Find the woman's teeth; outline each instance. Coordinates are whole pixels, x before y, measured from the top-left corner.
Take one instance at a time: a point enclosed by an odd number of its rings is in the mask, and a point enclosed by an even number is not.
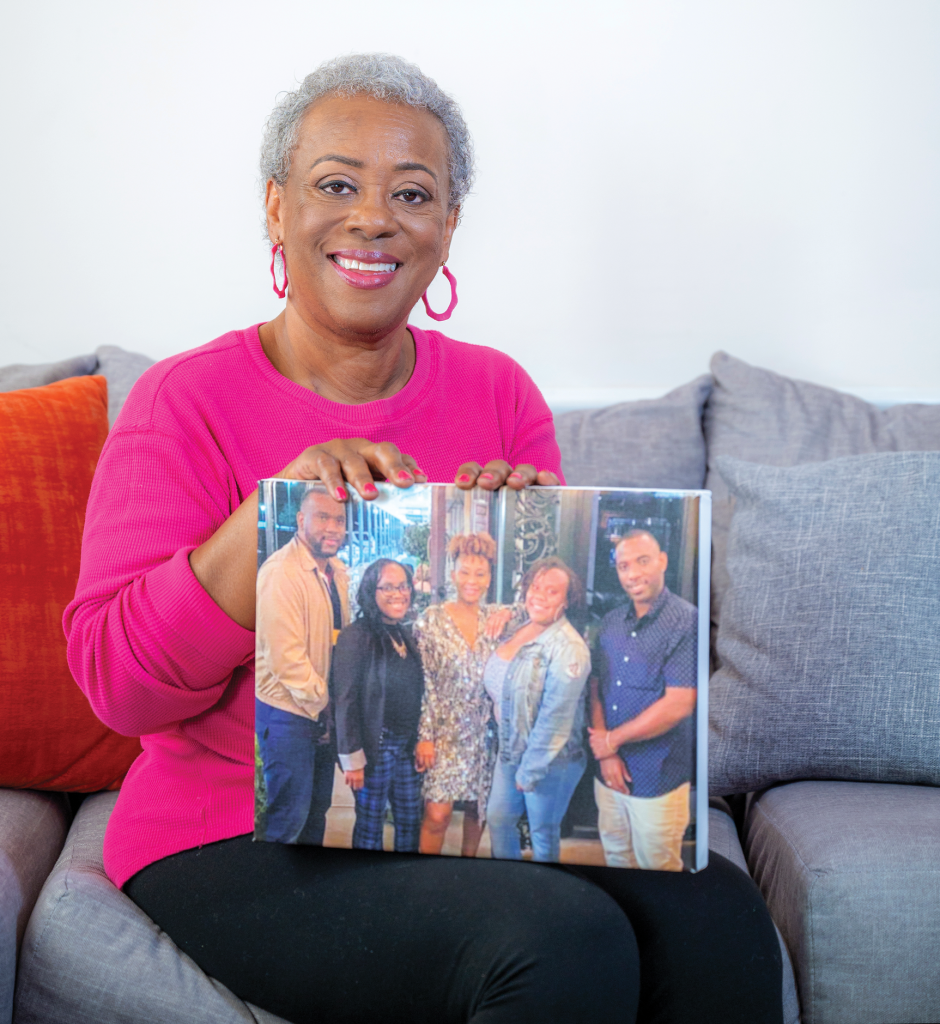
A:
[[[360,261],[347,259],[337,256],[333,257],[339,265],[345,269],[381,273],[394,272],[399,264],[396,263],[368,263]]]

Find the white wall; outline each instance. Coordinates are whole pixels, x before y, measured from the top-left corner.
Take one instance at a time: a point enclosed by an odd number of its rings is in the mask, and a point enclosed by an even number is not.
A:
[[[520,360],[546,390],[609,388],[628,394],[658,393],[703,371],[717,347],[781,372],[866,393],[940,399],[940,4],[935,0],[567,0],[454,0],[441,4],[212,0],[51,2],[5,9],[0,57],[5,239],[0,270],[0,363],[44,361],[114,343],[161,358],[275,314],[254,180],[261,126],[276,96],[324,59],[345,51],[386,49],[416,61],[462,102],[478,148],[479,176],[448,264],[460,281],[461,304],[447,328],[457,338],[496,345]]]

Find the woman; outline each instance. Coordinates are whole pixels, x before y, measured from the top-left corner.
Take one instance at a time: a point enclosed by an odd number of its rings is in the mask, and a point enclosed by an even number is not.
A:
[[[204,970],[243,998],[291,1021],[457,1019],[484,1022],[631,1020],[638,1000],[637,938],[627,917],[651,903],[654,926],[642,932],[642,944],[694,952],[644,960],[644,987],[698,1021],[779,1018],[779,959],[772,925],[749,879],[724,861],[669,890],[684,908],[680,916],[657,913],[668,893],[626,889],[614,870],[594,878],[514,865],[252,842],[254,588],[256,571],[257,479],[272,476],[321,481],[338,501],[353,487],[366,500],[376,497],[376,477],[403,487],[427,479],[489,489],[558,483],[560,469],[550,410],[525,372],[503,354],[407,326],[408,315],[445,261],[472,175],[469,137],[457,106],[414,66],[385,55],[343,57],[321,67],[278,104],[267,125],[262,160],[268,233],[287,276],[285,310],[271,322],[234,332],[150,368],[137,383],[105,443],[88,503],[79,589],[65,616],[71,669],[99,716],[118,731],[141,736],[144,750],[127,775],[104,838],[107,874]],[[520,194],[520,220],[533,214]],[[677,985],[670,971],[696,981]]]
[[[395,852],[417,852],[422,812],[421,778],[413,762],[423,687],[421,659],[410,630],[403,626],[414,596],[411,568],[385,557],[371,564],[362,576],[357,596],[361,616],[341,632],[332,657],[331,682],[340,763],[356,801],[356,822],[351,843],[354,849],[382,850],[386,806],[390,803],[395,827]]]
[[[456,593],[456,600],[429,607],[414,626],[425,672],[425,687],[416,757],[419,769],[427,771],[424,784],[425,813],[421,831],[421,853],[440,854],[456,800],[464,802],[464,812],[461,856],[476,857],[482,830],[480,811],[485,808],[492,775],[492,762],[486,735],[492,707],[482,684],[483,669],[508,619],[507,609],[484,603],[491,581],[497,545],[487,533],[454,535],[447,548],[454,565],[451,577]]]
[[[582,739],[584,727],[584,691],[590,668],[590,653],[585,642],[567,619],[566,610],[580,601],[583,589],[579,579],[559,557],[548,557],[535,563],[524,576],[521,588],[528,621],[492,654],[485,667],[484,683],[493,703],[499,733],[499,751],[488,813],[494,858],[521,859],[520,837],[516,826],[523,812],[527,813],[535,862],[557,862],[559,858],[561,821],[587,764]]]

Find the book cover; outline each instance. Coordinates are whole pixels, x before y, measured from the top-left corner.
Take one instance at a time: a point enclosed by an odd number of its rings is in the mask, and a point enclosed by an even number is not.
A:
[[[464,491],[451,485],[379,486],[378,499],[335,502],[319,483],[272,479],[260,481],[256,655],[256,840],[352,848],[696,872],[707,864],[707,707],[711,501],[710,492],[566,487]]]

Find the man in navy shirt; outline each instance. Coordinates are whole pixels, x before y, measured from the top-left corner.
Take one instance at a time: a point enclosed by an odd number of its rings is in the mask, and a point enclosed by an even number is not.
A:
[[[697,609],[664,586],[668,559],[651,533],[634,529],[619,541],[615,550],[617,577],[632,602],[605,615],[592,654],[590,743],[599,766],[594,790],[599,812],[599,829],[607,864],[613,866],[682,871],[681,842],[689,821],[697,673]]]

